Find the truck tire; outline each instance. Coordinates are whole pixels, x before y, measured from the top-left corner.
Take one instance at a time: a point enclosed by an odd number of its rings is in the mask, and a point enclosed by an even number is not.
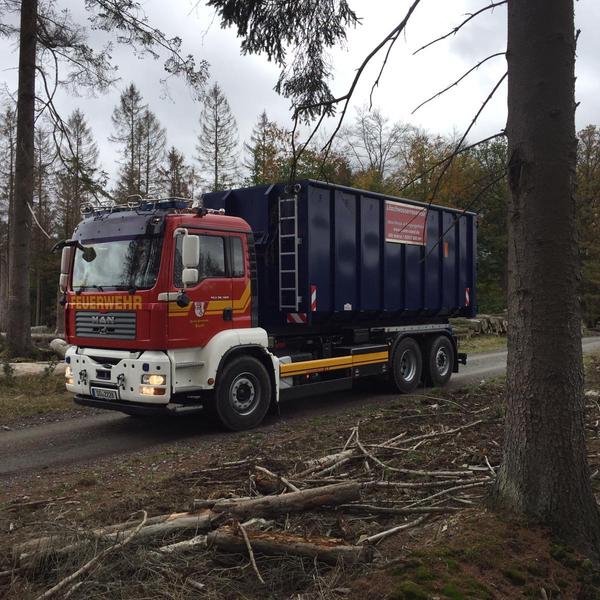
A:
[[[255,358],[246,356],[236,358],[226,365],[218,381],[214,399],[214,408],[221,423],[228,429],[234,431],[239,431],[253,428],[261,423],[269,408],[271,397],[271,381],[269,375],[261,362]]]
[[[391,371],[392,380],[397,390],[403,393],[410,393],[417,389],[421,378],[422,370],[422,353],[419,345],[413,338],[407,337],[399,341],[394,350],[392,358]]]
[[[448,383],[453,371],[455,357],[455,353],[453,345],[450,339],[446,336],[441,335],[430,340],[426,347],[426,358],[425,379],[426,385],[441,387]]]

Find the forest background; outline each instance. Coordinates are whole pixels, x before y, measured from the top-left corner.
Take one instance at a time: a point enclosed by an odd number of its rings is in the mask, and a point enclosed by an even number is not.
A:
[[[102,136],[88,125],[84,111],[85,101],[65,119],[69,143],[56,144],[55,126],[43,117],[36,122],[32,248],[31,289],[32,325],[56,326],[59,257],[49,252],[56,241],[68,238],[79,221],[82,204],[126,201],[127,196],[200,198],[203,192],[234,187],[289,181],[293,162],[292,131],[270,118],[265,109],[258,115],[250,137],[241,141],[236,120],[224,91],[216,81],[208,85],[196,116],[190,116],[189,130],[196,140],[194,155],[187,156],[172,144],[159,116],[145,100],[134,82],[125,86],[112,113],[112,131]],[[323,139],[314,139],[301,156],[294,175],[296,179],[312,178],[427,202],[438,183],[441,166],[436,166],[455,148],[457,139],[392,120],[376,107],[361,106],[354,109],[354,118],[340,131],[330,152],[322,152]],[[480,313],[498,313],[506,308],[507,256],[507,234],[506,213],[509,190],[503,174],[507,160],[505,138],[498,136],[458,155],[439,184],[434,203],[478,212],[478,289]],[[579,219],[579,243],[583,272],[580,291],[585,324],[593,328],[600,319],[600,129],[591,123],[578,133],[577,200]],[[9,216],[14,197],[16,119],[14,102],[5,100],[0,116],[0,330],[4,330],[8,289],[8,250]],[[101,165],[98,148],[100,143],[113,145],[121,158],[118,165]]]

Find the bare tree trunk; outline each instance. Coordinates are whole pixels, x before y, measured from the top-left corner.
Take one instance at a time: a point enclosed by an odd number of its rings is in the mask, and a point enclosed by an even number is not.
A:
[[[509,181],[512,197],[509,204],[508,303],[509,310],[507,408],[504,459],[493,498],[499,505],[550,526],[554,532],[570,540],[600,549],[600,519],[590,482],[584,431],[583,375],[579,302],[577,296],[579,273],[574,192],[576,152],[574,86],[575,46],[573,0],[527,0],[508,0],[508,99]]]
[[[13,355],[27,355],[31,348],[30,321],[30,285],[29,280],[30,256],[31,218],[30,209],[33,195],[35,84],[36,52],[37,0],[22,0],[21,5],[19,68],[17,111],[17,136],[16,141],[14,218],[9,245],[10,262],[9,269],[10,282],[7,333],[8,352]]]
[[[8,294],[8,261],[5,255],[0,257],[0,331],[6,331],[7,313],[7,306],[6,302]]]

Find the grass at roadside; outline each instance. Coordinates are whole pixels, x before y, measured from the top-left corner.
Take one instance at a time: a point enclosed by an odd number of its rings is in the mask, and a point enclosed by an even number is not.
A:
[[[473,354],[489,352],[506,348],[506,336],[486,335],[481,335],[470,338],[460,339],[458,343],[458,348],[460,352],[465,352],[468,354]]]
[[[0,425],[8,425],[22,419],[73,410],[72,395],[65,391],[64,375],[27,375],[15,377],[5,377],[0,380]]]

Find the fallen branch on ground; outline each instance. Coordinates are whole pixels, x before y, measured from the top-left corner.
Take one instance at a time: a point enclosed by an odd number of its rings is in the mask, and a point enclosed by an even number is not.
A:
[[[288,555],[312,558],[331,564],[337,564],[340,560],[348,563],[367,562],[372,559],[372,552],[369,547],[345,545],[342,540],[325,537],[309,537],[294,535],[283,532],[264,532],[247,530],[247,535],[253,549],[257,552],[269,555]],[[234,528],[230,526],[225,526],[208,534],[208,544],[222,551],[241,553],[247,550],[246,542],[241,534],[235,532]]]

